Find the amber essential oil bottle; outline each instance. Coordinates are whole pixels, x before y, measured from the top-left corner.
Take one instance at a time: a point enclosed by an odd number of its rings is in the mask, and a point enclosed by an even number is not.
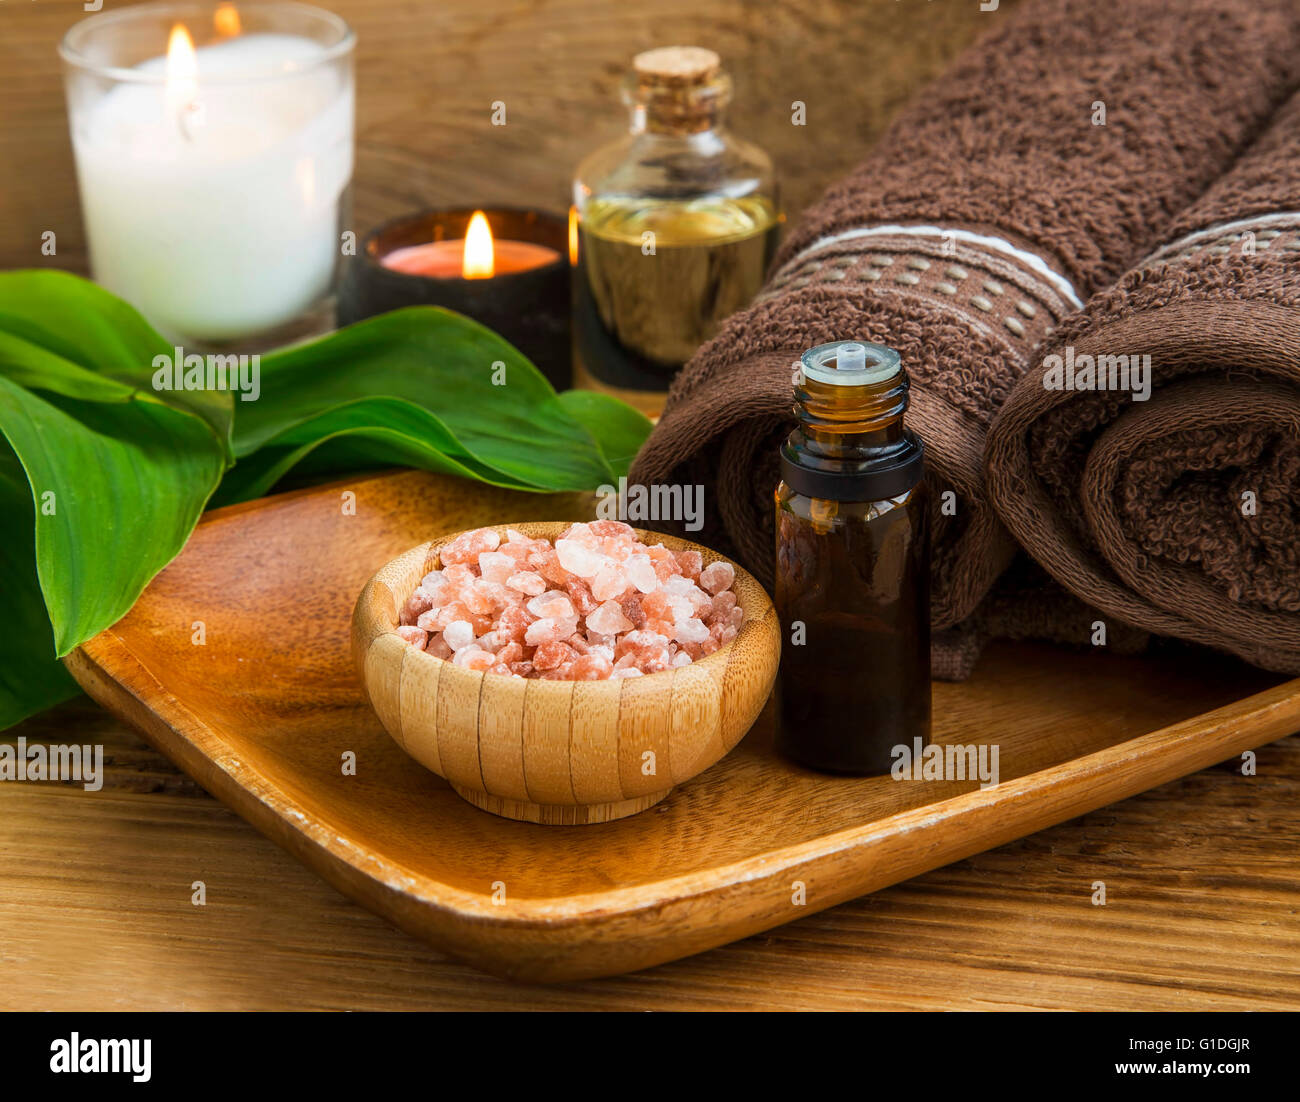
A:
[[[782,480],[776,492],[776,603],[784,634],[777,694],[777,748],[786,756],[809,768],[837,774],[872,775],[890,771],[895,745],[928,744],[930,728],[929,587],[929,502],[922,477],[924,447],[903,424],[909,385],[897,351],[880,345],[843,341],[811,348],[794,369],[794,410],[798,423],[781,451]]]

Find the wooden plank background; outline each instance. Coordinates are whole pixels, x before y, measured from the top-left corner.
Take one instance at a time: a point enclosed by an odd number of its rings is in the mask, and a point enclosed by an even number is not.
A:
[[[585,154],[626,127],[618,85],[636,51],[675,43],[707,45],[721,54],[735,81],[734,130],[766,147],[778,164],[790,212],[797,212],[858,159],[900,104],[982,29],[991,26],[1012,4],[1004,0],[996,13],[980,13],[978,0],[530,0],[331,0],[323,4],[347,19],[357,32],[358,118],[352,219],[359,234],[388,218],[422,206],[527,205],[566,210],[573,168]],[[84,271],[86,259],[56,45],[83,13],[79,0],[0,0],[0,252],[0,268],[48,265]],[[50,229],[58,235],[57,257],[40,256],[41,234]],[[507,105],[507,125],[491,126],[491,104],[499,99]],[[807,103],[807,126],[791,125],[791,103]],[[128,6],[105,0],[106,10]]]
[[[110,760],[104,791],[92,794],[64,785],[0,784],[0,1009],[230,1008],[477,1009],[859,1008],[1300,1009],[1300,875],[1291,841],[1300,835],[1300,738],[1261,749],[1255,778],[1226,764],[1012,844],[746,941],[636,975],[554,988],[522,988],[460,966],[352,904],[203,792],[135,736],[83,698],[3,734],[6,740],[103,742]],[[571,170],[581,156],[623,125],[616,87],[632,53],[653,45],[690,41],[719,49],[737,81],[735,129],[769,148],[783,179],[787,209],[796,213],[860,156],[899,104],[999,13],[980,13],[978,0],[436,0],[339,0],[330,5],[357,28],[359,108],[353,221],[359,231],[416,206],[507,203],[565,207]],[[85,258],[55,44],[82,11],[75,0],[0,0],[0,267],[50,264],[82,271]],[[50,228],[58,234],[59,255],[41,259],[40,234]],[[506,100],[509,125],[490,126],[490,103]],[[791,126],[790,103],[807,102],[808,126]],[[208,885],[207,906],[190,904],[192,881]],[[1092,905],[1092,882],[1108,885],[1107,906]]]

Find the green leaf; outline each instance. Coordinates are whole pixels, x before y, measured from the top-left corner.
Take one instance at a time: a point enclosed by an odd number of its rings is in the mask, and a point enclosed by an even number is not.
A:
[[[0,730],[79,693],[79,687],[56,657],[50,623],[42,600],[35,567],[32,496],[26,477],[13,451],[0,442],[0,570],[5,580],[5,629],[0,635]]]
[[[615,477],[625,477],[636,454],[653,428],[652,422],[636,409],[609,395],[587,390],[569,390],[559,394],[558,398],[570,414],[583,425],[596,441]]]
[[[440,420],[426,409],[401,399],[374,398],[338,406],[298,423],[238,463],[224,480],[214,503],[225,504],[261,496],[270,490],[290,469],[305,465],[309,457],[314,473],[339,472],[364,468],[403,465],[469,478],[509,488],[533,489],[482,465],[465,453]]]
[[[242,459],[266,445],[282,445],[288,433],[303,432],[308,422],[333,436],[345,431],[394,445],[405,431],[394,429],[395,408],[388,399],[400,399],[429,413],[427,445],[445,457],[492,474],[497,483],[548,491],[590,490],[614,477],[598,442],[561,402],[547,381],[519,352],[495,334],[467,318],[439,308],[412,307],[369,319],[315,341],[266,356],[261,361],[261,397],[255,402],[238,404],[234,433],[235,453]],[[396,446],[395,462],[406,462],[420,441],[418,434]]]
[[[173,357],[176,350],[129,305],[93,283],[67,273],[50,270],[26,270],[0,273],[0,372],[31,389],[41,389],[88,401],[125,401],[134,399],[163,403],[192,413],[207,423],[228,454],[233,405],[229,393],[211,391],[155,392],[152,385],[155,356]]]
[[[225,457],[208,428],[194,416],[161,404],[137,401],[119,405],[62,400],[58,406],[0,376],[0,427],[25,470],[36,507],[35,562],[55,638],[56,652],[60,657],[125,614],[149,580],[181,550],[225,468]]]
[[[27,521],[34,525],[34,568],[53,632],[54,652],[60,656],[116,621],[129,609],[147,582],[180,551],[230,459],[231,401],[228,392],[154,392],[154,358],[174,351],[132,308],[94,285],[61,272],[0,272],[0,432],[12,448],[29,484]],[[5,524],[3,555],[10,561],[30,560],[33,554],[32,530]],[[29,572],[20,572],[18,585],[28,585]]]

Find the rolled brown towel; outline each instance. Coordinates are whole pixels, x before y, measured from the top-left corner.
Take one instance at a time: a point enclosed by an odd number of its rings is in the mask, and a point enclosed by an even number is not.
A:
[[[771,582],[772,517],[778,443],[791,426],[791,362],[805,347],[845,337],[880,342],[899,348],[913,384],[909,423],[924,437],[935,504],[933,626],[943,630],[966,619],[1010,560],[1015,548],[984,494],[982,460],[986,428],[1049,329],[1161,240],[1174,216],[1229,167],[1289,90],[1300,62],[1300,16],[1292,0],[1200,0],[1172,6],[1163,0],[1035,0],[1021,4],[900,115],[868,159],[809,211],[782,247],[766,288],[752,306],[734,315],[684,369],[669,394],[666,411],[632,467],[633,483],[703,483],[708,490],[704,539],[735,555],[766,584]]]
[[[1044,361],[1021,380],[994,423],[988,443],[988,487],[996,507],[1015,537],[1061,585],[1126,624],[1227,650],[1267,669],[1300,675],[1300,100],[1297,94],[1255,146],[1169,229],[1165,245],[1060,327],[1044,350]],[[1047,389],[1092,366],[1097,381],[1100,357],[1120,357],[1135,357],[1150,356],[1150,400],[1136,401],[1128,390]],[[1110,387],[1113,360],[1107,360],[1104,381]]]

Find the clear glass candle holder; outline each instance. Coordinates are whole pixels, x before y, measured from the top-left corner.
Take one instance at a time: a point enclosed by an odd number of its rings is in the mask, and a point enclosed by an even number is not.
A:
[[[166,337],[193,345],[215,347],[282,341],[328,327],[349,209],[354,137],[353,33],[344,21],[328,12],[295,2],[238,5],[230,3],[149,3],[95,15],[75,25],[60,43],[74,152],[93,276],[101,285],[131,303]]]

